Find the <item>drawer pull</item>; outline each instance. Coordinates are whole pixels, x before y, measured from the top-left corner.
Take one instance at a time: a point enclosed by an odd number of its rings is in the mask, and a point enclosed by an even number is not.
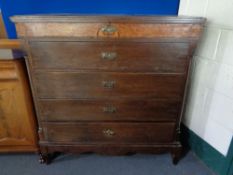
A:
[[[105,129],[102,131],[105,136],[110,137],[114,136],[115,134],[115,132],[113,130],[109,129]]]
[[[116,107],[112,106],[107,106],[103,107],[103,112],[108,113],[115,113],[116,111]]]
[[[109,25],[104,26],[99,30],[105,35],[112,35],[117,32],[117,28],[116,27],[109,24]]]
[[[110,89],[114,88],[114,87],[116,83],[115,81],[103,81],[102,84],[104,88],[106,88]]]
[[[106,60],[113,60],[117,57],[117,53],[113,52],[102,52],[101,55],[102,58]]]

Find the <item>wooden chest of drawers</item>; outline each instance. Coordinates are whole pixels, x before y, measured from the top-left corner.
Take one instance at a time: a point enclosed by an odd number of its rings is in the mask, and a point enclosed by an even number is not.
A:
[[[42,160],[48,163],[50,155],[55,152],[93,152],[113,154],[119,154],[135,152],[145,152],[154,153],[171,152],[175,164],[178,160],[181,149],[181,145],[179,141],[179,127],[185,96],[185,88],[187,83],[189,67],[193,52],[202,31],[205,19],[188,17],[116,16],[16,16],[11,19],[16,23],[18,35],[24,41],[24,48],[27,53],[27,66],[30,77],[32,90],[37,114],[39,139]]]

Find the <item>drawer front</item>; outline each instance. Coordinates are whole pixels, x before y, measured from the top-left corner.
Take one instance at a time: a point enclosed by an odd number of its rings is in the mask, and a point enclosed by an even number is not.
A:
[[[198,38],[202,30],[202,25],[198,24],[193,24],[189,23],[185,24],[172,24],[167,23],[167,24],[163,22],[155,24],[151,23],[144,23],[144,21],[130,23],[129,21],[113,23],[109,18],[106,23],[100,22],[95,22],[89,23],[85,21],[84,23],[70,22],[54,22],[47,23],[49,22],[43,23],[39,22],[35,23],[31,23],[17,24],[16,25],[18,36],[23,37],[25,36],[30,37],[72,37],[93,39],[104,38],[124,38],[128,39],[133,38],[189,38]]]
[[[149,100],[145,99],[139,100],[121,100],[116,99],[112,100],[108,99],[104,100],[97,100],[92,99],[88,100],[40,100],[39,103],[41,118],[42,121],[174,121],[178,118],[181,101],[179,100]]]
[[[123,144],[132,143],[138,144],[143,143],[151,143],[170,142],[174,139],[175,123],[89,123],[83,122],[85,123],[75,123],[71,124],[65,123],[48,123],[43,124],[45,141],[49,142],[58,143],[74,144],[81,143],[125,143]]]
[[[131,97],[162,98],[166,97],[177,98],[181,98],[183,93],[185,80],[185,75],[150,74],[132,73],[107,73],[85,72],[45,72],[37,71],[34,77],[37,93],[40,98],[98,98],[121,97]]]
[[[188,56],[189,47],[188,43],[147,43],[125,42],[55,42],[31,42],[30,44],[32,60],[32,64],[34,68],[70,69],[89,69],[100,70],[123,71],[142,71],[182,73],[186,71],[188,63],[187,54]]]

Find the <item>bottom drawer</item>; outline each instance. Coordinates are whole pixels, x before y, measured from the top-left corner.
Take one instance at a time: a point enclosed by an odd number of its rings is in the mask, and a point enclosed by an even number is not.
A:
[[[59,143],[73,144],[78,143],[138,143],[136,144],[145,143],[150,144],[154,143],[165,142],[169,142],[173,141],[175,128],[175,123],[115,123],[98,123],[92,122],[94,123],[83,122],[85,123],[75,123],[71,124],[65,123],[47,123],[43,124],[45,140],[46,142]]]

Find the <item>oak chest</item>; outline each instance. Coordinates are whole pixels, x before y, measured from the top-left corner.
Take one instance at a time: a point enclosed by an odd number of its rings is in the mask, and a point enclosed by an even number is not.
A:
[[[172,153],[174,164],[178,161],[181,150],[181,145],[179,141],[179,126],[184,104],[186,86],[191,58],[203,28],[204,18],[182,17],[126,16],[16,16],[11,19],[16,23],[18,35],[23,41],[27,56],[26,61],[32,89],[38,122],[38,130],[41,155],[41,161],[49,162],[50,155],[55,152],[70,152],[74,153],[93,152],[111,154],[121,154],[139,152],[159,153],[168,152]]]

